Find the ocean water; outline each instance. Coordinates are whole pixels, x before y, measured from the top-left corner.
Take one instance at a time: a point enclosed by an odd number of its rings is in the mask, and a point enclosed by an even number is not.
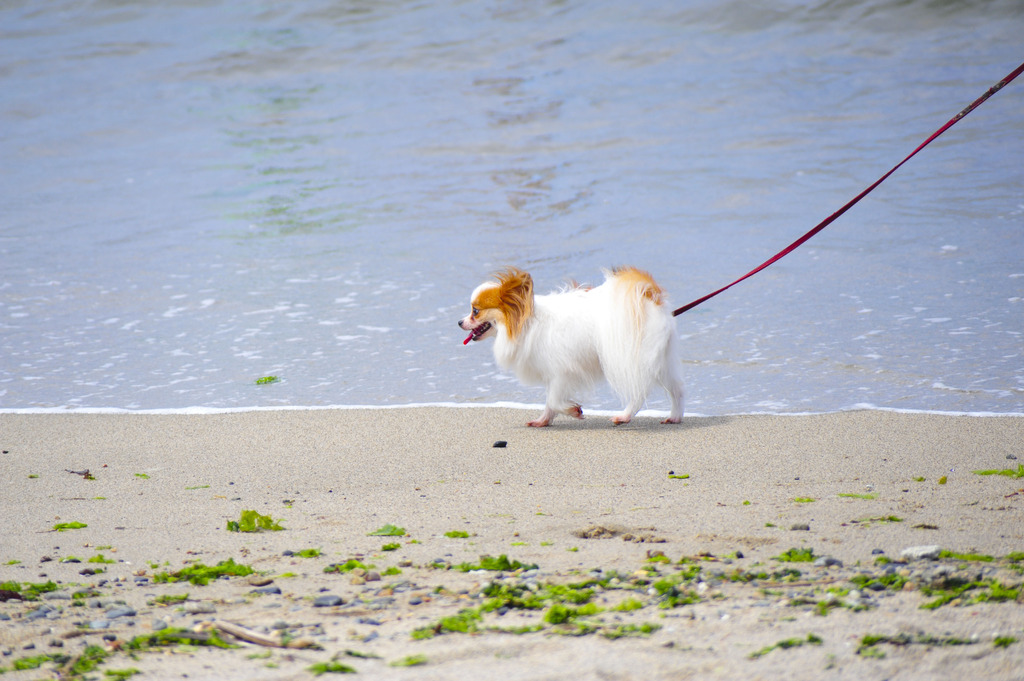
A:
[[[629,264],[648,269],[679,306],[742,275],[843,205],[1024,59],[1024,8],[1018,0],[615,1],[413,2],[383,0],[177,3],[60,0],[0,4],[0,409],[73,408],[161,409],[352,405],[541,403],[544,394],[497,370],[487,343],[464,345],[456,321],[467,312],[469,292],[493,270],[512,263],[530,271],[542,291],[572,280],[597,283],[604,267]],[[926,149],[851,211],[781,263],[678,318],[690,413],[827,412],[856,406],[960,412],[1024,413],[1024,81],[1012,83]],[[605,389],[582,399],[585,409],[615,409],[615,397]],[[668,408],[662,395],[651,395],[650,409]]]

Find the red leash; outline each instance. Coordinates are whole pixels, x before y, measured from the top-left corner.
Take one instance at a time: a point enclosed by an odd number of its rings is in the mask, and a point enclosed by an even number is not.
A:
[[[988,91],[936,131],[904,159],[845,205],[787,247],[756,268],[729,284],[686,305],[675,310],[672,315],[677,316],[697,306],[768,267],[796,249],[829,225],[873,190],[927,145],[1009,83],[1024,71],[1024,62],[1012,72],[992,87]]]

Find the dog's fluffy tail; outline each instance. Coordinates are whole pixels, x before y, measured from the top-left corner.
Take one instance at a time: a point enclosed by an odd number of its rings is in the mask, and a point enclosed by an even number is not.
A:
[[[609,297],[609,308],[604,316],[601,356],[603,371],[610,384],[623,400],[627,410],[638,410],[654,384],[661,379],[668,363],[674,361],[675,330],[673,317],[667,306],[667,296],[649,273],[635,268],[621,268],[606,273]]]

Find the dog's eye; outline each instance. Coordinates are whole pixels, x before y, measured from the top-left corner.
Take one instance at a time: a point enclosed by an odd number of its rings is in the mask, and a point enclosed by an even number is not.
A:
[[[478,315],[480,311],[479,308],[474,307],[473,309],[472,307],[472,314],[473,316],[477,316]]]

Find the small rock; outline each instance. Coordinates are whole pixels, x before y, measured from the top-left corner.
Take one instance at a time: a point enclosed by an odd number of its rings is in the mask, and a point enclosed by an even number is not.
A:
[[[58,639],[54,639],[49,642],[49,646],[51,647],[62,648],[64,645],[63,641],[62,641]]]
[[[874,548],[876,549],[872,549],[871,555],[884,555],[885,551],[884,550],[879,548]]]
[[[414,606],[422,604],[423,602],[422,598],[418,596],[414,596],[409,599],[409,604]]]
[[[121,617],[133,617],[137,614],[135,610],[126,606],[111,608],[104,615],[109,619],[115,619]]]
[[[842,561],[830,556],[822,556],[815,560],[813,564],[816,567],[830,567],[834,566],[838,567],[842,567],[843,565]]]
[[[104,629],[109,628],[110,624],[109,620],[94,620],[89,623],[89,629]]]
[[[368,582],[381,581],[381,576],[379,572],[373,571],[369,571],[365,576],[365,580]]]
[[[41,598],[45,600],[71,600],[71,595],[64,591],[56,591],[52,592],[48,592],[41,594]]]
[[[809,524],[803,523],[796,523],[791,526],[791,531],[809,531],[810,529]]]
[[[366,583],[366,579],[364,577],[356,575],[356,576],[351,577],[350,583],[354,585],[363,585]]]
[[[191,614],[206,614],[215,613],[216,609],[213,603],[205,602],[187,602],[184,606],[185,612]]]
[[[394,597],[383,597],[375,599],[368,604],[367,605],[367,609],[376,611],[380,610],[384,610],[391,606],[396,600]]]
[[[252,575],[247,579],[247,583],[252,586],[259,587],[265,586],[270,584],[274,581],[272,578],[262,575]]]
[[[926,576],[924,580],[934,589],[951,589],[962,584],[972,581],[977,581],[982,575],[976,575],[964,574],[952,566],[948,565],[940,565],[931,574]]]
[[[108,633],[103,635],[102,639],[108,642],[112,642],[117,640],[117,635],[113,633]]]
[[[1007,454],[1006,457],[1006,459],[1011,460],[1017,460],[1018,457],[1016,455],[1012,454]]]
[[[250,593],[269,594],[281,594],[282,592],[279,586],[273,585],[264,586],[253,589]]]
[[[313,607],[329,607],[338,606],[344,604],[342,597],[332,594],[320,596],[313,601]]]
[[[495,442],[494,441],[493,448],[503,448],[507,447],[507,441],[501,440],[499,440]]]
[[[159,631],[164,629],[168,627],[168,622],[162,619],[153,619],[151,626],[152,631]]]
[[[907,560],[937,560],[941,551],[941,547],[937,545],[925,545],[923,546],[908,547],[901,552],[901,557]]]

